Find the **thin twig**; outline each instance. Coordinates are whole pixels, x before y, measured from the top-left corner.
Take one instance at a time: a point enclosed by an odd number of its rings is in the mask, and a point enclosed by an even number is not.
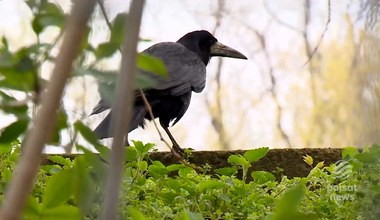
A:
[[[291,144],[290,138],[286,133],[282,127],[281,121],[283,116],[283,109],[279,101],[278,95],[276,91],[277,91],[277,80],[274,74],[274,68],[275,68],[270,58],[270,57],[266,44],[265,36],[262,34],[257,30],[249,26],[248,30],[249,30],[255,34],[258,39],[265,58],[270,78],[271,84],[271,88],[270,86],[269,91],[277,107],[276,126],[283,140],[286,144],[289,147],[293,146]]]
[[[230,147],[230,143],[228,135],[227,136],[225,125],[223,119],[223,109],[220,95],[222,90],[222,86],[221,82],[222,74],[223,59],[219,58],[217,60],[217,66],[215,78],[216,86],[214,93],[216,95],[215,103],[216,109],[213,108],[212,103],[206,96],[205,103],[208,111],[209,111],[211,118],[211,123],[218,137],[219,142],[222,147],[222,149],[226,150]],[[215,35],[217,31],[218,31],[222,24],[222,20],[225,10],[226,5],[224,0],[220,0],[217,7],[214,12],[215,20],[215,25],[211,34]]]
[[[301,33],[301,31],[297,28],[285,22],[279,18],[277,16],[270,8],[270,7],[267,2],[269,1],[264,1],[264,7],[267,12],[272,18],[273,19],[279,24],[284,26],[296,32]]]
[[[112,30],[112,26],[110,21],[107,15],[104,5],[104,1],[102,0],[97,0],[97,2],[99,6],[103,16],[105,18],[107,26],[108,26],[109,30]],[[119,47],[119,51],[122,52],[120,48]]]
[[[154,125],[159,135],[161,141],[164,142],[169,149],[170,150],[172,150],[168,142],[163,138],[162,134],[159,129],[157,124],[154,119],[154,117],[151,106],[148,101],[145,95],[142,90],[143,89],[139,89],[140,94],[143,100],[145,106],[149,114],[152,119]]]
[[[312,59],[319,48],[322,41],[328,29],[328,27],[331,21],[331,0],[328,0],[327,4],[328,10],[327,20],[323,31],[317,43],[317,44],[310,53],[309,55],[308,53],[308,59],[304,64],[303,66],[306,66],[309,62],[310,64],[311,59]]]
[[[26,200],[33,186],[33,183],[40,164],[41,156],[45,144],[50,138],[54,129],[58,109],[65,85],[69,76],[72,71],[72,64],[80,49],[82,39],[85,35],[86,25],[95,5],[95,1],[87,0],[76,0],[73,6],[72,12],[67,21],[63,42],[59,51],[49,84],[46,91],[43,96],[41,102],[41,106],[35,119],[34,124],[24,140],[20,160],[15,170],[4,200],[0,212],[0,219],[13,220],[20,219],[21,214],[26,202]]]
[[[124,143],[128,136],[128,132],[130,124],[129,122],[132,114],[132,107],[134,102],[133,89],[134,81],[136,73],[137,46],[142,15],[143,8],[145,1],[141,0],[133,0],[131,4],[125,26],[126,30],[124,41],[120,72],[115,93],[117,101],[113,103],[112,109],[113,113],[111,117],[111,126],[113,133],[113,139],[109,169],[105,192],[103,219],[112,220],[117,219],[117,212],[119,200],[119,193],[121,185],[124,159]]]

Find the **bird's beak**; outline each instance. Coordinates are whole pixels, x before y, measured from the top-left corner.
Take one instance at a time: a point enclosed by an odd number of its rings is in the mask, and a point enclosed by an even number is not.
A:
[[[232,48],[222,44],[218,42],[216,42],[210,49],[211,56],[215,56],[228,57],[242,59],[247,59],[247,57],[238,51]]]

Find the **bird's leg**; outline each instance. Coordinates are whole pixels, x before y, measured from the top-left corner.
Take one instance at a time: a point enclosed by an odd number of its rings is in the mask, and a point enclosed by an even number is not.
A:
[[[183,155],[184,153],[184,151],[179,145],[176,141],[173,136],[169,130],[167,126],[166,126],[161,123],[161,125],[169,137],[173,145],[172,148],[172,152],[173,150],[175,154],[176,153],[180,155]]]

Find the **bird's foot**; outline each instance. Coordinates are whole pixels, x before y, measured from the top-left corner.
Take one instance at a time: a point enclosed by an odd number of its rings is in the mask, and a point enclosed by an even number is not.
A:
[[[173,155],[174,156],[179,159],[183,159],[185,154],[185,150],[183,149],[178,145],[174,144],[171,149],[171,151]]]

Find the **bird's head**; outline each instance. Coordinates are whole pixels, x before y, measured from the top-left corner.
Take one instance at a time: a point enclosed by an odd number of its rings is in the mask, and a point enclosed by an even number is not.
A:
[[[177,42],[183,45],[188,49],[196,53],[201,59],[206,66],[213,55],[214,56],[227,57],[241,59],[246,59],[248,58],[238,51],[232,48],[222,44],[210,33],[204,30],[195,31],[188,33],[179,39]]]

